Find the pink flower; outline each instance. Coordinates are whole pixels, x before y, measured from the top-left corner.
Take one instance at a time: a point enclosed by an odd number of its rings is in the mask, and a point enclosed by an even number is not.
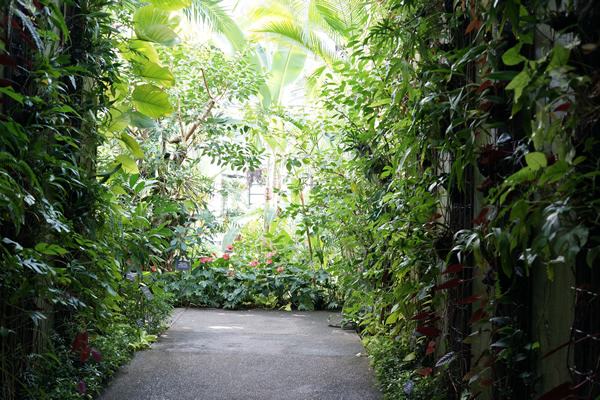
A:
[[[152,271],[156,272],[157,270],[155,266],[153,265],[152,264],[151,269]]]
[[[99,362],[103,361],[102,360],[101,355],[99,351],[95,349],[92,349],[91,355]]]
[[[206,260],[208,262],[212,262],[214,259],[211,257],[207,257]]]
[[[227,245],[227,249],[231,251],[233,250],[233,245],[229,244],[231,245]]]
[[[252,267],[253,267],[259,264],[259,262],[255,260],[251,261],[253,262],[250,262],[249,266]]]
[[[202,258],[199,260],[202,264],[206,263],[207,259],[206,258]]]
[[[234,278],[235,276],[233,270],[228,270],[227,273],[231,278]]]
[[[85,394],[86,386],[84,381],[79,381],[77,385],[77,391],[81,394]]]
[[[272,263],[272,259],[268,259],[266,262],[267,265]]]
[[[266,258],[272,258],[276,253],[276,251],[274,251],[266,255]]]
[[[229,254],[223,254],[222,258],[226,260],[229,259]]]
[[[285,268],[284,266],[281,266],[277,268],[277,273],[281,273]]]

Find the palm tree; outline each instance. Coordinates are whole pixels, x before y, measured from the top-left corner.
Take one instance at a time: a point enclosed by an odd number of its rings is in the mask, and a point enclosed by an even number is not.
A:
[[[321,61],[330,67],[336,62],[344,59],[344,47],[353,36],[360,34],[368,22],[370,14],[369,9],[366,3],[343,0],[258,0],[257,4],[250,13],[250,17],[255,23],[250,29],[252,33],[249,37],[272,40],[292,46],[300,47],[313,54]]]

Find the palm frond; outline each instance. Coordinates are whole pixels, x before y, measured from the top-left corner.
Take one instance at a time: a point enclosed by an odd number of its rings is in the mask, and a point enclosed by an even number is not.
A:
[[[271,20],[260,22],[249,31],[254,32],[248,36],[250,39],[263,38],[270,40],[278,40],[287,44],[299,46],[314,54],[323,61],[330,65],[340,60],[340,56],[335,52],[335,43],[331,40],[325,41],[323,37],[311,30],[307,31],[302,27],[288,20]]]
[[[229,15],[219,4],[221,0],[192,0],[192,5],[188,8],[183,10],[184,14],[193,22],[206,24],[216,31],[225,34],[238,26]]]

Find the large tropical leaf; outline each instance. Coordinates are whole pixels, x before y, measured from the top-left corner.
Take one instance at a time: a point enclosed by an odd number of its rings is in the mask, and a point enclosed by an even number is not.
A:
[[[135,111],[130,113],[130,124],[135,127],[143,129],[149,129],[157,127],[156,122],[152,118],[145,115],[137,111]]]
[[[121,164],[121,166],[124,172],[128,174],[139,174],[139,170],[136,163],[130,156],[123,154],[116,157],[115,162],[117,164]]]
[[[138,39],[154,42],[167,46],[173,46],[179,43],[180,39],[175,31],[178,27],[181,21],[181,17],[178,13],[162,10],[157,8],[152,5],[148,5],[139,9],[134,15],[133,19],[135,26],[135,32]]]
[[[138,158],[144,158],[144,154],[142,149],[139,143],[131,136],[123,132],[118,138],[119,143],[126,149],[130,151],[132,155]]]
[[[297,47],[290,47],[281,45],[273,56],[272,62],[271,75],[269,79],[268,84],[272,98],[272,102],[281,106],[285,87],[296,81],[304,68],[307,55],[306,51]]]
[[[132,39],[125,42],[121,43],[119,47],[121,51],[121,55],[127,60],[131,62],[143,64],[149,61],[154,63],[158,63],[159,61],[158,55],[153,45],[147,41],[143,40]]]
[[[158,118],[170,115],[174,110],[168,100],[168,94],[163,91],[159,88],[150,84],[146,84],[136,87],[132,95],[132,101],[140,113],[153,118]]]
[[[149,61],[142,64],[138,64],[134,69],[137,75],[142,78],[148,81],[156,83],[166,87],[170,87],[174,85],[175,81],[174,75],[167,69],[158,65],[158,64]]]
[[[130,121],[129,114],[130,109],[125,106],[120,106],[116,108],[111,108],[106,116],[106,119],[103,126],[105,134],[109,138],[113,136],[112,133],[121,131],[127,127]]]

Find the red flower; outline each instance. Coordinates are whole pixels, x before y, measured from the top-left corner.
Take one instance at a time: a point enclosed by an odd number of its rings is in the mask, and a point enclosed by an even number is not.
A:
[[[217,256],[213,251],[212,255],[216,258],[217,258]]]
[[[267,265],[272,263],[272,259],[268,259],[266,262]]]
[[[157,270],[155,266],[153,265],[152,264],[151,269],[152,271],[156,272]]]
[[[222,258],[226,260],[229,259],[229,254],[223,254]]]
[[[249,266],[252,267],[253,267],[259,264],[259,262],[255,260],[251,261],[253,262],[250,262]]]
[[[214,259],[211,257],[207,257],[206,260],[208,262],[212,262]]]
[[[281,266],[277,268],[277,273],[281,273],[285,268],[284,266]]]
[[[234,278],[235,276],[233,270],[228,270],[227,273],[231,278]]]
[[[202,258],[199,260],[202,264],[206,263],[207,259],[208,258]]]
[[[232,249],[233,251],[233,247],[230,243],[230,245],[227,245],[227,249],[231,251]]]

